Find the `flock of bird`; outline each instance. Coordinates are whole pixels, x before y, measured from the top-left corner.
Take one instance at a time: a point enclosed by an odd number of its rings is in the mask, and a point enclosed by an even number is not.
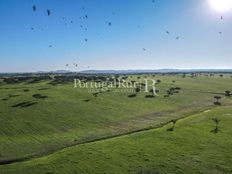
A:
[[[46,11],[48,16],[50,16],[51,12],[48,8]],[[36,10],[36,6],[34,4],[33,9],[34,13]]]
[[[70,21],[70,24],[73,24],[74,22],[73,20],[67,21],[65,17],[62,18],[62,19],[65,23],[64,22],[65,27]],[[85,15],[80,17],[80,19],[87,19],[90,17],[87,14]],[[80,28],[85,29],[83,30],[88,31],[88,28],[86,26],[80,25]],[[51,14],[51,10],[47,9],[46,12],[47,16],[50,16]],[[32,8],[35,13],[37,11],[37,7],[34,5]],[[112,22],[108,21],[109,22],[106,22],[109,27],[112,25]],[[175,38],[175,40],[179,40],[180,38],[181,37],[177,35]],[[170,35],[171,33],[168,29],[166,32],[167,35]],[[73,63],[73,64],[74,67],[78,67],[78,64],[77,63]],[[144,52],[148,50],[146,48],[142,48],[142,49]],[[224,20],[224,17],[222,16],[219,18],[222,20]],[[84,41],[87,42],[88,42],[88,38],[85,38]],[[69,64],[64,65],[67,67],[68,67],[71,65]],[[222,33],[222,31],[217,32],[221,35]],[[34,27],[29,28],[32,30],[34,30]],[[155,3],[155,0],[152,0],[152,3]],[[85,10],[85,7],[82,7],[82,10]],[[112,12],[112,15],[115,15],[115,12]],[[47,46],[50,48],[53,46],[51,45]],[[140,28],[139,24],[137,27],[138,28]],[[44,28],[40,29],[43,30],[43,29]],[[89,66],[88,67],[89,69]]]

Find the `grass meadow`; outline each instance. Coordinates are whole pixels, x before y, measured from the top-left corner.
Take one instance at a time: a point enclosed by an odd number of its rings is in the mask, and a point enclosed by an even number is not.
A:
[[[132,98],[130,92],[124,89],[113,89],[99,93],[96,98],[88,89],[78,87],[74,88],[73,82],[53,85],[50,80],[44,80],[34,83],[26,81],[11,84],[0,81],[0,173],[16,173],[20,174],[41,173],[112,173],[158,174],[163,173],[216,173],[232,173],[232,145],[231,134],[232,114],[231,97],[225,95],[225,91],[232,90],[232,78],[228,75],[221,76],[217,75],[212,76],[200,75],[196,77],[177,75],[128,75],[127,82],[140,80],[146,78],[152,78],[161,81],[156,86],[159,95],[153,97],[142,91],[138,92]],[[215,126],[214,117],[220,120],[217,133],[213,132]],[[220,96],[220,105],[215,105],[215,96]],[[170,88],[179,88],[179,90],[168,95]],[[173,120],[176,120],[174,129],[168,132],[173,126]]]

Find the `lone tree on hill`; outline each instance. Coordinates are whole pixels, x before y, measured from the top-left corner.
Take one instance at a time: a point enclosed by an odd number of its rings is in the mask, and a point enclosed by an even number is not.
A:
[[[215,128],[210,132],[217,133],[218,133],[219,129],[219,124],[221,120],[217,118],[214,118],[212,119],[215,124]]]
[[[167,131],[174,131],[177,120],[175,119],[176,120],[171,120],[172,126],[171,128],[167,129]]]

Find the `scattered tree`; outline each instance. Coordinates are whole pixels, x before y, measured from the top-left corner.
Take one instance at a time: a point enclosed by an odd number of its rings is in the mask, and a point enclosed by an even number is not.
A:
[[[214,96],[215,101],[214,102],[215,105],[221,105],[220,98],[221,100],[221,96]]]
[[[225,96],[231,96],[231,94],[232,96],[231,91],[227,90],[226,92],[225,90]]]
[[[214,118],[212,119],[215,124],[215,128],[210,132],[217,133],[218,133],[219,129],[219,124],[221,120],[217,118]]]
[[[175,119],[173,120],[171,120],[172,126],[171,128],[167,129],[167,131],[174,131],[177,120]]]

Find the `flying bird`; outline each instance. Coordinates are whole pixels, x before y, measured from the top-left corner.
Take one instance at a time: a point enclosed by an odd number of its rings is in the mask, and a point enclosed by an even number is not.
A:
[[[181,37],[177,36],[176,39],[177,40]]]
[[[108,25],[111,26],[113,24],[110,22],[108,22]]]
[[[53,47],[51,46],[53,45],[49,45],[49,48]]]
[[[170,34],[170,32],[168,31],[165,32],[168,34]]]
[[[50,10],[47,10],[47,15],[49,16],[51,14]]]
[[[85,15],[85,18],[88,18],[88,15]]]
[[[85,38],[85,42],[89,41],[87,40],[89,39]]]
[[[223,20],[223,16],[221,16],[221,20]]]
[[[220,34],[222,34],[222,32],[217,32]]]
[[[68,65],[70,64],[66,64],[66,67],[70,66]]]
[[[155,0],[152,0],[152,3],[155,3]]]
[[[36,6],[33,6],[33,11],[36,11]]]
[[[145,47],[144,49],[143,47],[143,51],[146,51]]]
[[[32,27],[29,29],[34,30],[34,28]]]

